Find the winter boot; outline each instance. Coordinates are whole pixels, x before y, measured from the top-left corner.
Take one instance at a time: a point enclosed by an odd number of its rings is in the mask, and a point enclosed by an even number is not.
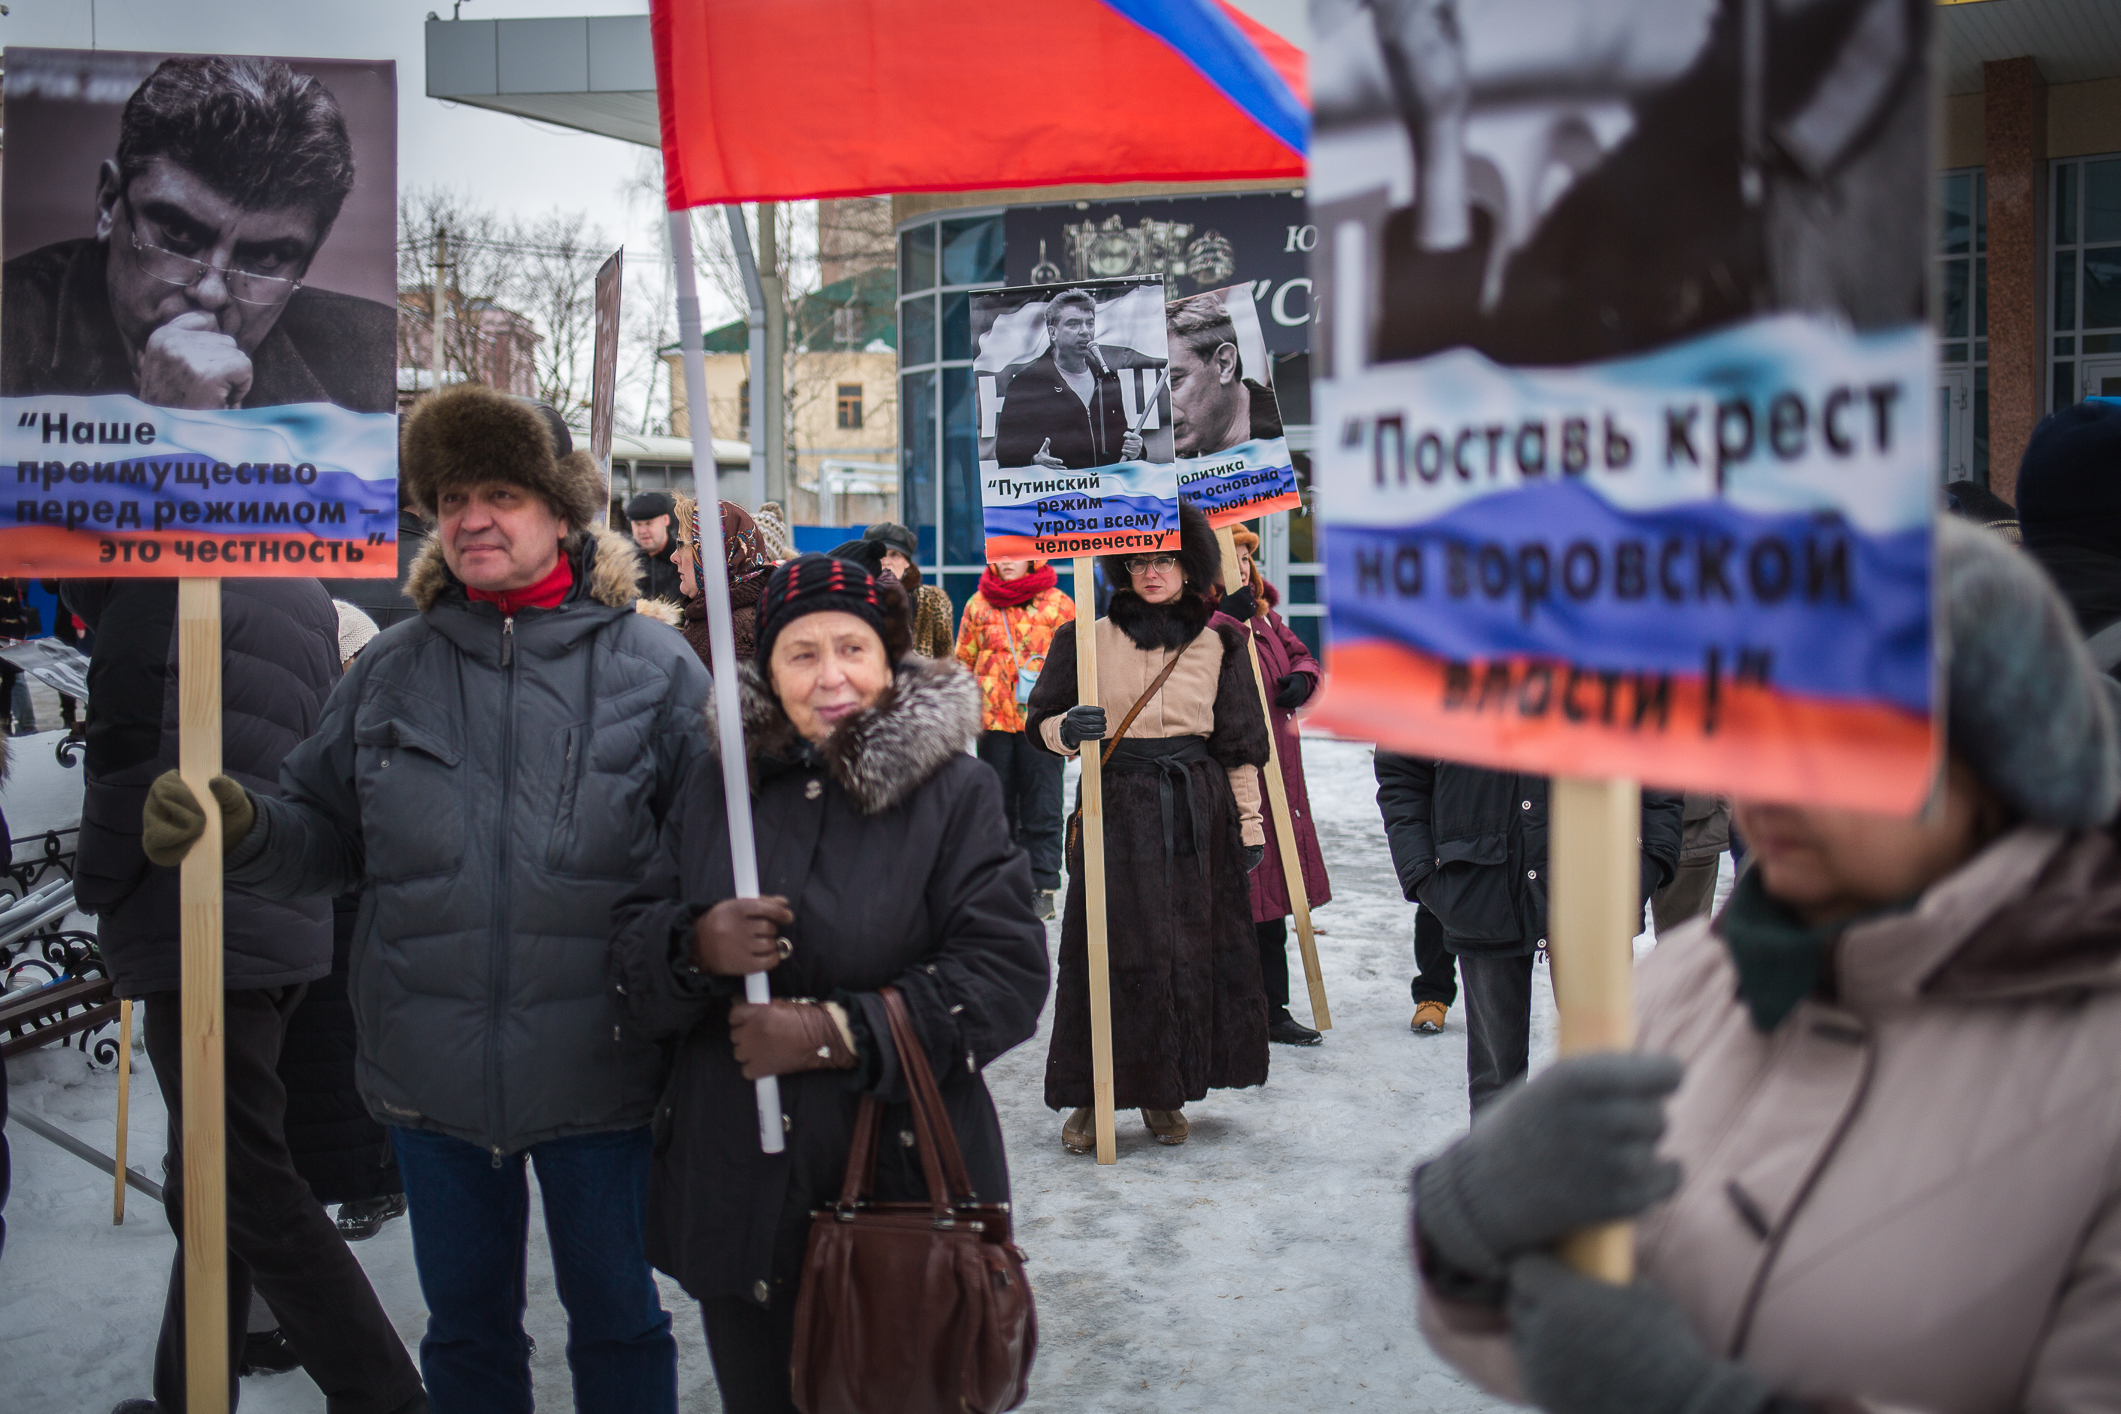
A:
[[[1269,1040],[1275,1043],[1298,1046],[1315,1046],[1321,1044],[1323,1038],[1321,1033],[1298,1022],[1284,1011],[1270,1021],[1268,1032]]]
[[[1167,1145],[1180,1145],[1186,1142],[1190,1126],[1182,1110],[1163,1111],[1143,1109],[1140,1113],[1146,1125],[1158,1142]]]
[[[1062,1134],[1063,1146],[1069,1153],[1086,1154],[1093,1152],[1096,1146],[1094,1119],[1092,1109],[1085,1107],[1075,1109],[1064,1123]]]
[[[340,1204],[336,1218],[336,1225],[343,1239],[349,1242],[371,1239],[388,1220],[404,1215],[407,1210],[407,1198],[400,1193]]]
[[[1432,1000],[1420,1002],[1417,1006],[1410,1025],[1412,1030],[1420,1034],[1431,1035],[1440,1033],[1444,1028],[1448,1010],[1447,1005]]]
[[[299,1367],[300,1359],[281,1328],[265,1331],[253,1331],[246,1336],[238,1372],[240,1376],[284,1373]]]

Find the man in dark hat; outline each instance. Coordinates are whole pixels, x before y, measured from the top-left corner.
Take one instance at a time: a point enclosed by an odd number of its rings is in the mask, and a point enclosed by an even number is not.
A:
[[[932,658],[951,658],[954,654],[954,611],[950,600],[940,587],[924,583],[916,562],[918,556],[917,539],[910,527],[894,522],[881,522],[868,526],[863,535],[867,542],[881,546],[880,567],[896,576],[914,605],[914,650]]]
[[[2121,581],[2121,455],[2121,400],[2092,398],[2053,413],[2037,426],[2021,461],[2016,493],[2023,544],[2063,592],[2101,670],[2112,673],[2121,661]]]
[[[285,754],[278,795],[215,776],[229,888],[275,899],[363,895],[350,953],[361,1093],[371,1112],[392,1128],[428,1321],[420,1356],[437,1409],[531,1408],[530,1350],[522,1329],[528,1163],[537,1166],[579,1408],[675,1414],[675,1341],[640,1246],[654,1113],[667,1059],[659,1044],[627,1031],[604,969],[612,908],[646,870],[685,772],[703,749],[708,672],[672,631],[636,609],[637,550],[609,528],[606,482],[593,457],[566,444],[550,410],[471,384],[424,399],[406,419],[401,466],[409,504],[436,523],[406,587],[420,614],[379,634],[345,672],[314,733]],[[173,770],[154,780],[143,815],[142,852],[164,867],[179,863],[206,825],[194,795]]]
[[[676,542],[670,531],[676,502],[667,491],[653,490],[637,494],[627,502],[625,509],[633,538],[641,553],[643,562],[639,580],[641,596],[681,604],[684,598],[679,570],[673,559]]]

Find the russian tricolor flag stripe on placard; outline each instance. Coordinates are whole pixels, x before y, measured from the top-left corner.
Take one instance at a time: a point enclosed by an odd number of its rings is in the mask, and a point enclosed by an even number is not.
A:
[[[1303,179],[1309,119],[1301,53],[1285,41],[1217,0],[1059,0],[977,7],[941,0],[653,0],[652,12],[668,202],[672,209],[744,201],[1138,181]]]

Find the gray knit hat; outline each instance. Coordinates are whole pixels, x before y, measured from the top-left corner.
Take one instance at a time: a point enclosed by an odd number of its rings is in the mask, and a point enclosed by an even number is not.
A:
[[[2094,827],[2112,820],[2121,798],[2121,685],[2096,670],[2061,594],[2030,557],[1992,534],[1949,515],[1936,523],[1938,584],[1949,640],[1948,742],[1953,750],[2016,811],[2033,822],[2064,827]]]

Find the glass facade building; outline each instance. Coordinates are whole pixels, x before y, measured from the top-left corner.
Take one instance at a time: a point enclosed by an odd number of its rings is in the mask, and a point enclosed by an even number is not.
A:
[[[897,227],[900,386],[901,516],[918,537],[924,580],[939,584],[961,611],[985,566],[978,466],[978,427],[970,311],[971,294],[1008,283],[1007,208],[979,207],[946,210],[904,220]],[[1294,630],[1318,651],[1323,612],[1309,514],[1303,510],[1266,518],[1252,527],[1262,538],[1262,569],[1283,593],[1281,611]],[[1277,391],[1300,479],[1309,487],[1309,359],[1296,352],[1275,357]],[[1269,289],[1269,317],[1292,328],[1309,323],[1308,280],[1297,275],[1294,290]],[[1063,589],[1072,591],[1072,564],[1066,560],[1053,562]],[[1297,236],[1287,240],[1301,268]]]

